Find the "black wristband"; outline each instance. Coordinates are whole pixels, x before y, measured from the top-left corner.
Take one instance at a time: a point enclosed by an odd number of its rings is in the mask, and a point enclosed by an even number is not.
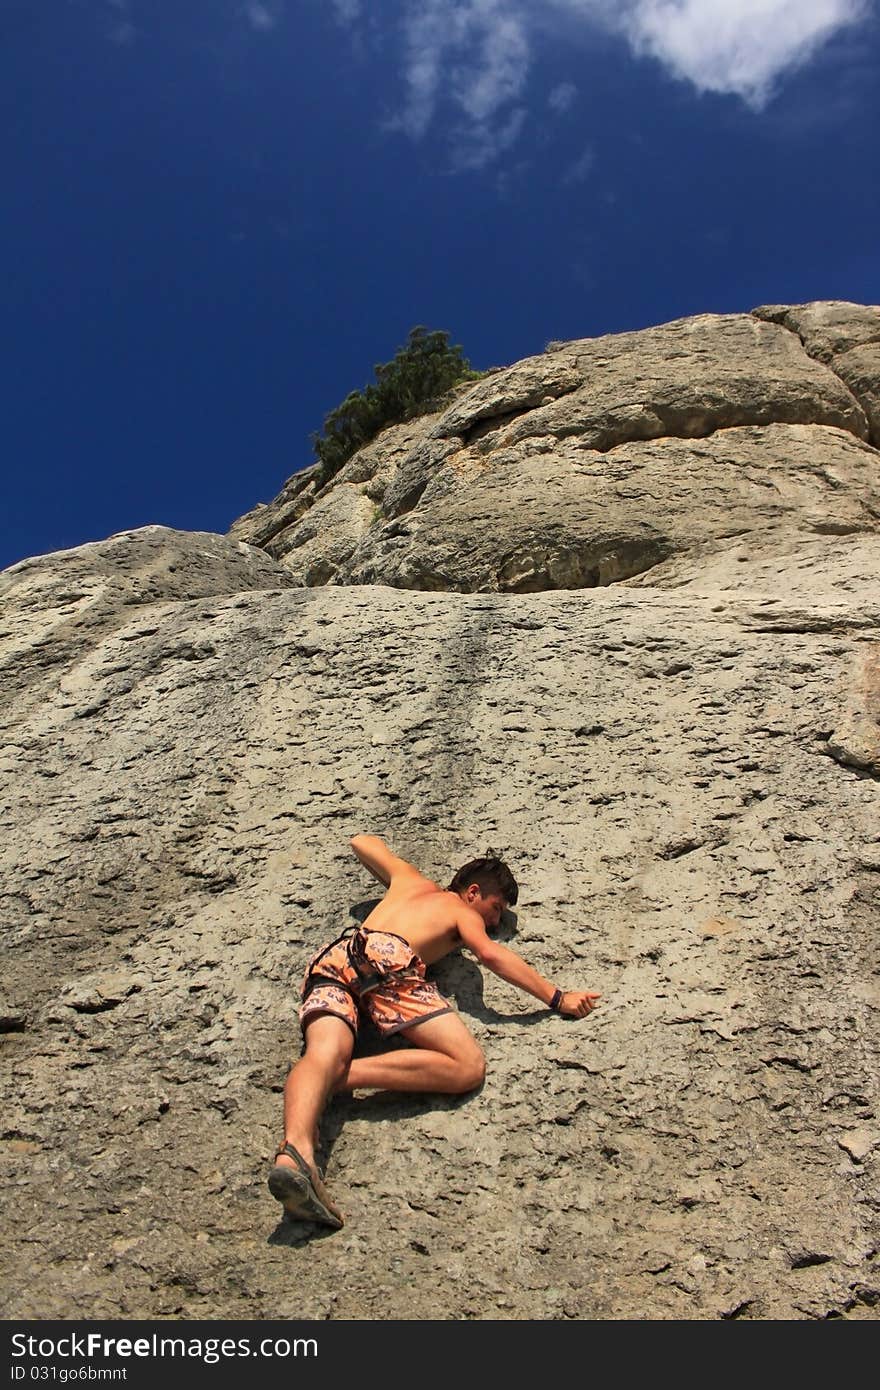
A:
[[[558,1011],[561,1000],[563,995],[563,991],[557,987],[554,992],[553,996],[548,1006],[551,1011]]]

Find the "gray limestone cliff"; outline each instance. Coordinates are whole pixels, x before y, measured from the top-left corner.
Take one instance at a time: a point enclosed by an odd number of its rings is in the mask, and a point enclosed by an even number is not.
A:
[[[3,1314],[4,1318],[875,1319],[880,1305],[878,1030],[880,983],[880,308],[817,302],[693,318],[637,332],[560,344],[454,392],[443,410],[385,431],[321,490],[308,469],[221,536],[148,528],[18,564],[0,575],[2,1037]],[[488,1078],[475,1096],[363,1095],[331,1103],[322,1134],[328,1182],[347,1223],[333,1236],[282,1219],[265,1185],[288,1063],[298,1054],[297,988],[309,952],[363,912],[377,889],[348,849],[355,832],[374,831],[436,878],[490,846],[509,859],[522,889],[509,942],[548,977],[603,993],[592,1018],[569,1024],[459,954],[439,964],[435,975],[487,1052]]]
[[[292,477],[277,499],[235,522],[230,536],[263,547],[305,585],[381,583],[409,589],[515,593],[594,587],[652,572],[665,560],[714,554],[738,539],[773,548],[782,534],[850,534],[875,528],[876,447],[880,444],[880,310],[853,304],[761,308],[753,314],[705,315],[635,332],[559,344],[459,391],[445,411],[386,431],[322,488],[313,467]]]

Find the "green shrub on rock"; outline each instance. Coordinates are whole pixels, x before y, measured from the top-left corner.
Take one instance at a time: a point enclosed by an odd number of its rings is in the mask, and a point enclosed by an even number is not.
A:
[[[316,482],[323,487],[353,454],[388,425],[411,419],[428,411],[436,400],[461,381],[478,379],[482,374],[472,370],[459,345],[449,345],[449,332],[418,326],[410,330],[406,345],[399,349],[392,361],[374,366],[375,381],[360,391],[353,391],[324,419],[323,434],[313,433],[311,442],[320,466]]]

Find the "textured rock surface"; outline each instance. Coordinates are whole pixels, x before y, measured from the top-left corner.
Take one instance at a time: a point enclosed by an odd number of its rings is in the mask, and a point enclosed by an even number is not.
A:
[[[711,551],[744,534],[759,542],[771,535],[874,530],[880,509],[876,448],[880,391],[880,308],[819,302],[801,306],[764,306],[751,315],[703,315],[636,332],[550,345],[547,351],[461,389],[446,410],[385,432],[321,490],[313,469],[292,477],[278,499],[237,522],[230,535],[266,547],[303,584],[375,582],[428,590],[527,592],[603,585],[636,575],[675,555]]]
[[[835,301],[820,301],[811,304],[792,306],[765,306],[754,311],[757,316],[782,324],[798,334],[807,352],[817,360],[828,365],[848,386],[859,401],[869,422],[871,443],[880,446],[880,308]]]
[[[387,587],[284,589],[267,561],[257,589],[128,605],[82,608],[75,641],[3,707],[2,913],[4,936],[3,1312],[4,1317],[873,1318],[880,1295],[877,1268],[880,834],[877,773],[829,757],[829,737],[852,706],[876,715],[877,536],[817,537],[785,557],[649,584],[530,596],[407,593]],[[288,1059],[296,1054],[295,987],[307,953],[372,898],[374,885],[350,854],[347,836],[367,827],[438,876],[488,844],[509,855],[522,885],[514,944],[548,976],[601,989],[604,1005],[588,1023],[567,1025],[462,956],[440,964],[437,976],[487,1050],[490,1073],[480,1094],[459,1100],[365,1096],[333,1104],[325,1128],[330,1180],[348,1221],[331,1239],[280,1221],[264,1185]],[[156,544],[185,571],[203,551],[203,538],[151,532],[22,565],[4,575],[4,641],[17,656],[6,672],[16,689],[29,630],[61,632],[55,576],[65,567],[90,592],[116,563],[137,592],[139,568],[155,576]]]
[[[876,308],[811,304],[684,321],[639,334],[562,345],[459,391],[443,411],[385,432],[319,493],[308,471],[221,537],[150,528],[18,565],[0,575],[0,927],[2,931],[2,1316],[39,1318],[876,1319],[880,1305],[878,1018],[880,1011],[880,455],[872,443],[871,369],[844,376],[842,360],[875,351]],[[549,977],[604,994],[594,1017],[569,1025],[459,954],[435,970],[489,1056],[486,1085],[470,1098],[362,1096],[332,1103],[323,1132],[329,1183],[348,1220],[332,1237],[283,1220],[265,1187],[288,1061],[299,1053],[296,988],[309,952],[364,911],[377,887],[349,852],[349,835],[373,830],[437,878],[488,846],[508,856],[522,887],[512,944]]]

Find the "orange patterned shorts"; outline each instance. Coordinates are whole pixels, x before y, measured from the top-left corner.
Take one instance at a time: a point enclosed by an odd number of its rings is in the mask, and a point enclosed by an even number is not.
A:
[[[367,1015],[383,1038],[413,1025],[452,1011],[452,1007],[432,983],[426,982],[426,965],[401,936],[387,932],[360,929],[321,950],[311,961],[304,977],[299,1018],[303,1032],[314,1015],[331,1014],[344,1020],[356,1035],[361,1015]],[[370,976],[365,982],[355,963],[359,955],[363,973]]]

